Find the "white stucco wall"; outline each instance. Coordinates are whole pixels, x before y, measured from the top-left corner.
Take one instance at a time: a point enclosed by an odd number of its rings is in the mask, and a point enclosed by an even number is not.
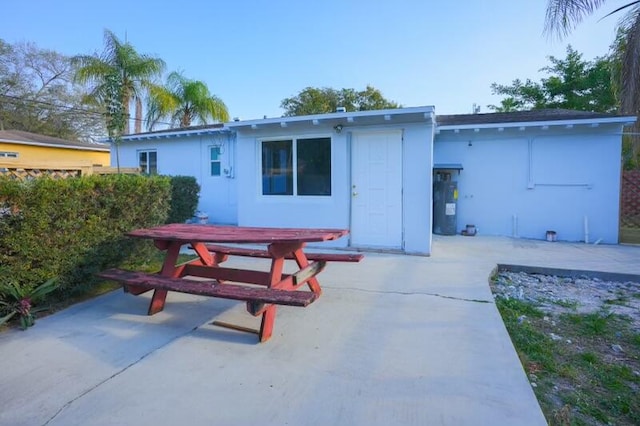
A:
[[[194,176],[201,187],[198,210],[208,213],[210,223],[231,224],[237,224],[237,198],[236,171],[233,166],[235,159],[235,141],[232,134],[226,133],[212,135],[199,135],[143,140],[123,141],[120,146],[120,167],[138,167],[138,152],[145,150],[157,150],[158,174],[173,176],[177,175]],[[221,176],[210,176],[210,147],[221,143],[221,166],[223,172]],[[112,146],[112,166],[115,167],[115,150]],[[225,168],[229,173],[224,173]]]
[[[237,156],[238,222],[240,226],[289,227],[349,228],[349,189],[347,132],[338,134],[329,126],[315,126],[311,128],[302,128],[295,130],[284,129],[246,130],[239,129],[237,135]],[[301,137],[331,137],[332,175],[332,192],[330,196],[262,196],[262,189],[260,141],[265,139]],[[348,245],[348,238],[343,238],[331,245],[344,247]]]
[[[459,196],[457,210],[458,231],[473,223],[481,234],[544,239],[548,230],[556,231],[558,240],[573,241],[584,241],[586,217],[589,242],[618,243],[618,231],[621,140],[621,126],[605,125],[595,128],[586,127],[567,129],[558,126],[546,130],[529,128],[524,129],[482,130],[476,133],[472,130],[463,130],[458,134],[448,131],[436,135],[434,147],[434,163],[461,163],[464,168],[454,179],[458,181]]]
[[[431,171],[433,163],[433,126],[425,123],[418,125],[409,125],[404,127],[403,156],[403,207],[404,251],[408,253],[431,254],[432,230],[432,190],[433,184]]]
[[[331,126],[311,125],[295,129],[285,128],[255,129],[238,129],[237,139],[238,155],[237,171],[238,181],[238,224],[243,226],[345,228],[350,228],[351,216],[351,157],[350,136],[351,132],[401,130],[403,134],[402,176],[403,184],[403,248],[408,253],[431,254],[431,213],[433,126],[428,122],[404,124],[377,126],[352,126],[338,134]],[[264,196],[261,192],[260,159],[259,141],[265,139],[300,137],[332,137],[332,196],[326,197]],[[332,244],[343,247],[349,245],[349,240],[344,238]]]

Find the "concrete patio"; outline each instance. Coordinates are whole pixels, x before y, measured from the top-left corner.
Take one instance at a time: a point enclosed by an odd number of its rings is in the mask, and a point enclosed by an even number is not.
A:
[[[319,277],[324,290],[322,298],[307,308],[280,307],[272,340],[258,345],[256,336],[210,325],[214,319],[256,328],[258,320],[247,314],[242,303],[171,293],[164,311],[152,317],[145,316],[149,295],[136,297],[117,291],[41,319],[27,332],[13,330],[0,334],[0,425],[244,425],[253,423],[278,425],[542,425],[546,423],[497,310],[488,285],[488,277],[497,263],[640,274],[640,247],[573,244],[490,237],[435,237],[432,257],[369,253],[360,264],[330,264]],[[257,260],[233,260],[238,265]]]

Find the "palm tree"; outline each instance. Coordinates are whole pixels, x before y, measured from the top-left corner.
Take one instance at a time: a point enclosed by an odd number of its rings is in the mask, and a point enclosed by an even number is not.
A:
[[[640,0],[633,0],[608,13],[605,17],[623,11],[627,12],[620,21],[617,36],[612,46],[612,52],[613,74],[613,80],[618,88],[621,113],[635,115],[638,119],[631,128],[632,163],[636,163],[640,154],[640,90]],[[547,7],[545,23],[545,32],[549,35],[565,36],[587,16],[606,3],[606,0],[549,0]]]
[[[94,102],[106,106],[110,99],[110,80],[117,76],[121,89],[122,103],[125,117],[129,117],[130,103],[135,101],[136,107],[136,120],[135,130],[138,134],[141,130],[142,104],[141,100],[144,93],[152,84],[152,79],[161,75],[165,67],[165,63],[162,59],[138,53],[129,42],[121,42],[110,30],[105,30],[104,37],[105,47],[102,55],[79,55],[72,58],[72,62],[77,68],[75,77],[77,81],[83,84],[92,83],[94,86],[89,96]],[[129,121],[127,119],[121,133],[128,134],[130,130]]]
[[[619,31],[621,35],[614,45],[614,49],[619,51],[613,53],[621,59],[619,80],[620,92],[621,112],[637,115],[640,111],[640,0],[635,0],[615,9],[607,14],[606,17],[626,9],[626,15],[620,20]],[[604,4],[607,0],[549,0],[546,13],[545,26],[545,32],[550,35],[565,36],[586,17]]]
[[[166,86],[161,87],[157,86],[150,88],[150,94],[147,112],[147,127],[151,131],[161,118],[169,118],[172,127],[190,127],[194,121],[205,124],[211,119],[216,121],[223,122],[229,120],[229,114],[226,106],[222,100],[216,96],[211,94],[206,84],[200,81],[187,79],[179,72],[172,72],[167,78]]]

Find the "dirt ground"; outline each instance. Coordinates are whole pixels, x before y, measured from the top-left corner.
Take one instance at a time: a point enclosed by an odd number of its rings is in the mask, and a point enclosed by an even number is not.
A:
[[[613,313],[627,316],[631,318],[635,330],[640,331],[640,283],[634,282],[622,282],[606,281],[586,276],[575,278],[563,277],[517,272],[501,272],[498,276],[493,289],[495,295],[533,302],[543,311],[553,315],[558,315],[562,313],[589,313],[598,312],[605,309]]]
[[[516,272],[501,272],[494,279],[491,286],[495,297],[519,301],[535,307],[536,311],[528,311],[524,308],[509,319],[508,327],[532,386],[550,425],[640,425],[640,284],[636,282],[612,282],[585,276],[573,278]]]

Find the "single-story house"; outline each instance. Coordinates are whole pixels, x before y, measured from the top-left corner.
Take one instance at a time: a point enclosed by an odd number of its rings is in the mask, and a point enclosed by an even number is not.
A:
[[[110,166],[110,150],[108,145],[79,142],[18,130],[1,130],[0,135],[0,163],[18,164],[25,167],[29,166],[40,167],[46,166],[51,167],[60,166],[64,167],[79,166]]]
[[[255,226],[349,228],[350,238],[334,242],[338,246],[394,250],[418,254],[430,254],[432,233],[497,235],[543,239],[552,234],[557,240],[618,243],[618,231],[622,128],[636,117],[562,110],[437,116],[432,106],[372,111],[344,112],[292,117],[270,118],[127,135],[120,146],[120,160],[123,167],[141,167],[148,173],[195,176],[201,186],[199,209],[208,213],[210,222]]]

